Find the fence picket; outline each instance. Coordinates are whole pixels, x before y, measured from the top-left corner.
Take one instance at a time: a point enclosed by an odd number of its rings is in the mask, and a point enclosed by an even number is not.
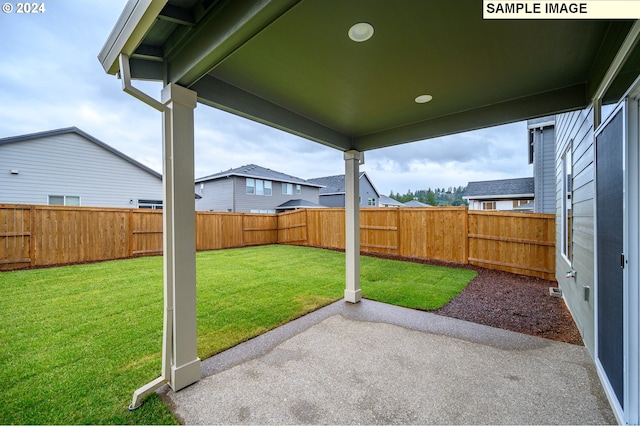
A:
[[[361,251],[465,263],[553,280],[555,272],[555,215],[524,213],[469,211],[464,207],[438,208],[367,208],[360,211]],[[162,253],[163,211],[152,210],[0,204],[0,271],[29,267],[124,258]],[[279,243],[343,249],[345,240],[344,209],[334,208],[300,210],[276,214],[196,212],[196,250],[206,250]]]

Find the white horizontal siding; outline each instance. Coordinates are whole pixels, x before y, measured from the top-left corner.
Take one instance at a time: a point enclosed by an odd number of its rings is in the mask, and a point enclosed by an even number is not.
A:
[[[64,134],[0,145],[0,203],[48,204],[48,195],[80,196],[82,206],[121,207],[137,207],[137,199],[162,200],[162,182],[159,178],[75,133]],[[18,170],[19,174],[11,174],[9,170]]]

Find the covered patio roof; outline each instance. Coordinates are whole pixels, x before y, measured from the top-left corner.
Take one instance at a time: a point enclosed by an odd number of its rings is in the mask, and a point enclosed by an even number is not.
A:
[[[159,80],[197,91],[198,101],[345,151],[363,151],[587,107],[594,97],[603,97],[605,102],[617,100],[640,70],[638,47],[602,91],[601,84],[634,21],[554,20],[483,20],[481,0],[257,0],[237,1],[213,0],[131,0],[99,56],[105,70],[113,75],[119,71],[118,57],[121,52],[131,57],[131,78]],[[369,23],[375,32],[367,42],[354,42],[347,33],[355,23]],[[420,95],[431,95],[432,101],[421,104],[414,100]]]
[[[345,300],[356,304],[360,299],[358,177],[364,151],[578,109],[594,104],[596,126],[601,103],[617,101],[640,73],[640,22],[631,20],[483,20],[482,0],[130,0],[98,57],[107,73],[121,75],[124,90],[163,112],[164,251],[165,306],[162,377],[135,391],[131,409],[139,406],[142,397],[168,382],[175,391],[200,380],[200,360],[197,356],[194,205],[188,194],[193,191],[193,111],[197,101],[344,151],[345,171],[345,235],[346,279]],[[131,86],[131,79],[157,80],[164,83],[160,102]]]

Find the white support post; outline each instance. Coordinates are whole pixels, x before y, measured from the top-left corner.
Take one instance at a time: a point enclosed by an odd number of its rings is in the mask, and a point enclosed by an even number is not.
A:
[[[163,207],[165,312],[163,352],[163,376],[168,379],[172,390],[177,391],[200,380],[200,360],[197,355],[196,304],[195,227],[194,174],[194,111],[197,101],[196,92],[174,84],[169,84],[162,90],[161,101],[166,107],[163,113],[163,182],[165,203]]]
[[[359,165],[363,154],[354,150],[344,152],[345,168],[345,208],[346,230],[346,243],[345,247],[346,259],[346,287],[344,295],[345,300],[352,303],[357,303],[361,300],[360,277],[360,229],[359,206]]]

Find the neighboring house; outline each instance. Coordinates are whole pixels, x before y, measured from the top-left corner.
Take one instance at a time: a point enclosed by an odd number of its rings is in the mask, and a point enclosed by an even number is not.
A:
[[[405,205],[404,204],[394,199],[384,195],[380,195],[379,202],[379,206],[382,207],[402,207]]]
[[[205,211],[267,213],[273,213],[305,207],[319,207],[319,191],[321,185],[253,164],[244,166],[196,179],[195,184],[195,192],[202,197],[196,201],[196,210]]]
[[[466,188],[463,198],[468,201],[470,210],[514,210],[531,202],[534,198],[534,177],[528,177],[526,178],[521,178],[498,180],[469,182]]]
[[[308,181],[321,186],[320,193],[320,204],[329,207],[345,207],[345,175],[330,176],[308,179]],[[360,198],[360,207],[377,207],[379,204],[380,195],[374,186],[372,182],[365,172],[361,172],[359,178]]]
[[[533,173],[535,185],[534,194],[533,212],[538,213],[555,213],[556,205],[556,194],[555,149],[555,116],[544,117],[527,121],[528,134],[528,162],[533,165]]]
[[[0,203],[65,205],[78,206],[162,208],[163,191],[161,174],[140,163],[101,141],[75,127],[60,129],[0,139]]]
[[[466,189],[464,198],[468,201],[470,210],[501,210],[542,213],[555,213],[556,182],[555,161],[555,116],[532,119],[527,121],[528,137],[528,163],[533,165],[533,177],[479,182],[470,182]]]
[[[412,200],[403,204],[406,207],[433,207],[433,206],[420,202],[416,200]]]

